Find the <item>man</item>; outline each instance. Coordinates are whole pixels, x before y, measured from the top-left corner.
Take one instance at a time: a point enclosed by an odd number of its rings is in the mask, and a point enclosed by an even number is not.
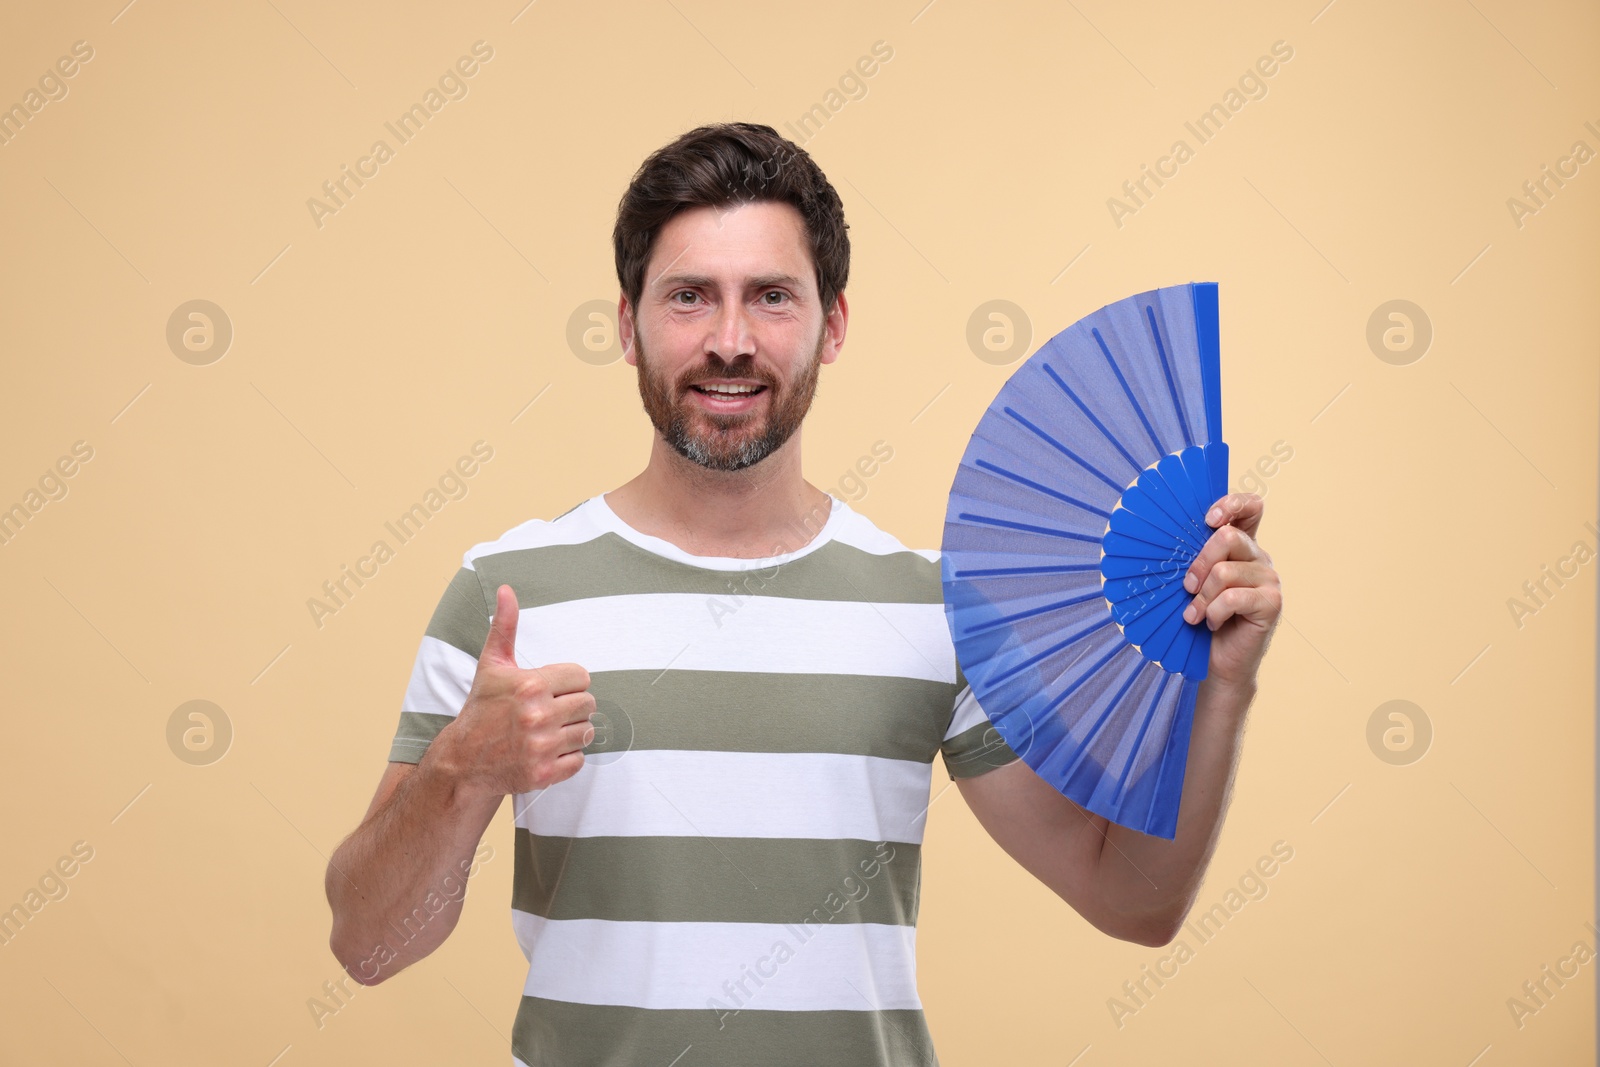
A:
[[[657,435],[644,471],[550,521],[532,520],[470,550],[435,611],[419,650],[388,766],[361,826],[334,853],[327,876],[334,953],[360,983],[376,984],[435,949],[455,925],[473,852],[505,795],[513,798],[516,828],[512,924],[530,966],[511,1041],[516,1064],[848,1065],[937,1063],[915,986],[914,940],[924,819],[936,752],[980,822],[1006,851],[1106,934],[1153,947],[1171,941],[1193,902],[1220,828],[1256,672],[1280,609],[1277,575],[1252,537],[1263,513],[1259,496],[1235,494],[1217,502],[1211,539],[1189,573],[1190,617],[1214,628],[1209,676],[1199,690],[1176,839],[1151,838],[1091,815],[1041,780],[998,739],[962,678],[943,617],[937,552],[913,552],[801,476],[800,429],[823,366],[837,359],[846,335],[849,242],[838,196],[808,155],[764,125],[726,124],[695,129],[647,159],[622,199],[615,232],[621,339]]]

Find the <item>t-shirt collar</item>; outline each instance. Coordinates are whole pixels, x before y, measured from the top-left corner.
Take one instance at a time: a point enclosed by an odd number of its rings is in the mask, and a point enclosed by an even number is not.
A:
[[[849,509],[843,500],[830,494],[831,504],[828,519],[808,543],[795,550],[757,558],[695,555],[668,541],[639,531],[622,520],[606,502],[602,492],[590,498],[586,503],[595,520],[604,528],[646,551],[687,565],[708,569],[738,571],[766,568],[790,562],[813,552],[832,540]],[[803,529],[796,529],[796,537],[803,533]]]

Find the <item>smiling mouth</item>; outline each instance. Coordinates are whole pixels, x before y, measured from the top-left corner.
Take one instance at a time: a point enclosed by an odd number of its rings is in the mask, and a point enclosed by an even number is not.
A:
[[[689,386],[692,390],[705,396],[719,399],[736,400],[752,397],[766,391],[766,385],[738,385],[700,384]]]

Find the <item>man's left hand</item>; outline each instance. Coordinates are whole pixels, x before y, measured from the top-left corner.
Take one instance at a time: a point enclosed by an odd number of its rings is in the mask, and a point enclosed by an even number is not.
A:
[[[1280,580],[1270,557],[1254,539],[1265,509],[1261,496],[1251,493],[1234,493],[1219,499],[1207,513],[1206,522],[1215,529],[1183,579],[1185,590],[1195,595],[1183,618],[1192,623],[1202,620],[1213,632],[1208,677],[1228,684],[1252,684],[1282,608]]]

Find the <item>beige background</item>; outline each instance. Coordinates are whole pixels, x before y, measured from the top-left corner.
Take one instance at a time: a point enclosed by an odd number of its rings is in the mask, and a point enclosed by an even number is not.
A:
[[[1210,909],[1279,840],[1294,858],[1119,1029],[1107,1001],[1168,953],[1104,938],[996,849],[950,789],[930,817],[920,932],[921,989],[944,1064],[1567,1064],[1594,1058],[1594,962],[1518,1026],[1506,1001],[1593,935],[1595,562],[1517,627],[1506,601],[1595,534],[1600,162],[1591,162],[1519,227],[1506,201],[1582,142],[1600,151],[1594,5],[1461,3],[985,4],[948,0],[776,8],[724,2],[389,4],[110,2],[6,6],[0,27],[0,105],[18,102],[81,39],[94,54],[0,151],[0,508],[19,502],[78,440],[94,454],[0,551],[7,665],[0,908],[16,903],[80,840],[94,855],[0,952],[0,1060],[36,1064],[502,1063],[523,973],[506,912],[512,868],[508,809],[502,809],[461,925],[439,953],[316,1024],[307,1002],[340,972],[327,947],[324,858],[358,819],[378,781],[419,634],[466,547],[627,480],[644,462],[649,435],[630,367],[568,346],[568,320],[585,302],[617,298],[609,240],[617,198],[647,152],[700,122],[741,117],[787,129],[814,105],[841,105],[803,140],[843,196],[854,245],[851,330],[805,430],[807,477],[828,490],[880,439],[895,457],[853,494],[857,507],[910,545],[936,548],[952,469],[978,416],[1013,367],[980,360],[965,340],[975,308],[1001,298],[1025,309],[1034,347],[1087,312],[1142,289],[1206,278],[1221,282],[1225,418],[1236,478],[1280,441],[1294,454],[1271,473],[1263,538],[1283,574],[1287,612],[1263,670],[1230,814],[1199,905]],[[305,604],[481,438],[494,459],[320,629]],[[306,205],[480,39],[494,57],[320,229]],[[1433,325],[1432,346],[1409,366],[1381,362],[1365,340],[1369,316],[1394,298],[1415,302]],[[220,706],[234,732],[224,758],[202,767],[177,759],[165,732],[175,708],[197,698]],[[221,306],[235,335],[220,361],[192,366],[167,346],[168,318],[196,298]],[[1368,748],[1368,718],[1395,698],[1422,708],[1434,734],[1424,759],[1397,767]],[[1279,40],[1294,53],[1209,144],[1184,130]],[[1105,202],[1182,137],[1195,156],[1120,228]],[[852,98],[827,95],[877,40],[894,52]]]

